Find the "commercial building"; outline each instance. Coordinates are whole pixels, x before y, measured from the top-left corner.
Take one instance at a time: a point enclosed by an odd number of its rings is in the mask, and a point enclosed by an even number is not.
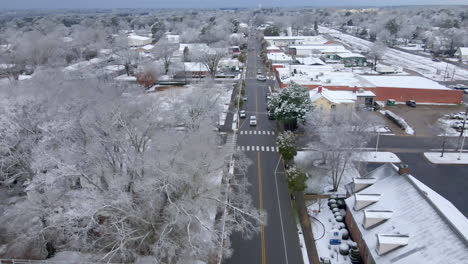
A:
[[[342,53],[349,53],[349,52],[344,46],[335,44],[329,44],[327,45],[289,45],[288,48],[288,53],[292,55],[294,55],[298,57],[317,56],[328,55],[336,55]]]
[[[374,102],[375,94],[370,91],[366,91],[362,89],[357,89],[353,91],[335,90],[329,90],[320,86],[316,88],[309,91],[310,100],[315,109],[317,109],[326,113],[335,110],[339,110],[343,112],[347,112],[352,113],[356,107],[361,107],[372,106]]]
[[[357,244],[364,264],[382,264],[447,263],[465,263],[468,258],[468,219],[447,200],[411,175],[408,167],[404,165],[396,166],[389,163],[383,165],[363,177],[354,178],[352,182],[346,185],[347,196],[345,221],[351,237]]]
[[[133,47],[140,47],[151,44],[152,43],[152,39],[151,38],[137,35],[129,35],[128,38],[128,46]]]
[[[323,37],[323,36],[320,35],[316,36],[265,36],[264,39],[269,43],[267,44],[272,45],[280,47],[286,47],[290,45],[314,44],[319,45],[321,44],[332,43]]]
[[[335,65],[315,65],[311,66],[303,65],[289,65],[282,67],[277,66],[275,69],[276,73],[276,79],[279,83],[280,88],[284,88],[292,82],[296,83],[311,89],[321,86],[330,90],[345,90],[352,91],[358,88],[373,92],[376,96],[375,101],[386,101],[391,98],[399,102],[405,102],[412,99],[418,103],[439,104],[461,104],[464,91],[452,90],[436,82],[426,78],[418,76],[400,75],[367,75],[359,74],[341,69],[339,64]]]

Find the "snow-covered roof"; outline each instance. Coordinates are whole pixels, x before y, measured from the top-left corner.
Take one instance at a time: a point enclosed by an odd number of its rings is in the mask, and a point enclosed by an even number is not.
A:
[[[179,51],[181,52],[185,51],[184,50],[186,46],[189,50],[189,52],[200,51],[208,51],[206,52],[213,50],[205,43],[181,43],[179,46]]]
[[[282,50],[280,48],[274,45],[270,45],[272,46],[268,46],[266,49],[267,51],[270,50]]]
[[[355,210],[356,196],[352,195],[345,200],[347,207],[369,250],[369,254],[376,263],[386,264],[395,263],[406,264],[421,263],[464,263],[468,258],[468,220],[447,200],[409,174],[399,175],[397,167],[392,164],[385,164],[368,174],[364,178],[376,178],[377,182],[357,193],[358,196],[380,194],[379,200],[369,206],[364,210]],[[367,230],[364,224],[366,212],[370,218],[386,218],[375,225],[368,225]]]
[[[277,62],[292,62],[292,60],[293,60],[291,56],[284,53],[268,53],[267,56],[268,60],[271,60]]]
[[[129,39],[140,40],[152,40],[148,37],[147,37],[136,35],[129,35],[128,37]]]
[[[322,53],[349,53],[349,52],[344,46],[340,45],[332,44],[334,45],[290,45],[289,48],[293,48],[297,50],[311,50],[309,51],[317,50],[321,52]]]
[[[185,71],[188,72],[208,72],[209,70],[205,64],[198,62],[184,62]]]
[[[301,85],[315,85],[332,86],[363,87],[375,87],[375,86],[351,72],[335,72],[334,69],[335,65],[291,65],[288,67],[275,69],[278,73],[280,81],[284,84],[288,84],[293,81]]]
[[[325,65],[325,64],[321,59],[314,57],[305,57],[303,58],[297,58],[297,59],[301,64],[308,65]]]
[[[365,58],[366,57],[358,53],[341,53],[336,55],[342,58],[353,58],[357,57],[361,58]]]
[[[365,80],[377,87],[384,87],[407,88],[432,89],[444,90],[448,90],[450,89],[436,82],[426,78],[418,76],[381,76],[361,75],[360,77]]]
[[[154,48],[155,46],[151,44],[147,44],[149,45],[146,45],[140,48],[146,50],[150,50]]]
[[[309,95],[311,102],[314,102],[322,97],[333,103],[337,104],[346,103],[353,103],[357,100],[356,94],[351,91],[339,91],[329,90],[323,87],[321,92],[319,92],[319,88],[315,88],[315,89],[309,91]]]
[[[104,61],[103,59],[99,58],[94,58],[88,61],[82,61],[68,66],[63,69],[65,71],[74,71],[82,69],[94,64],[98,64]]]
[[[322,36],[320,35],[317,36],[265,36],[264,39],[268,41],[268,40],[273,41],[277,40],[282,41],[280,40],[291,41],[299,40],[303,43],[306,44],[323,44],[329,41]]]
[[[468,55],[468,47],[459,47],[459,51],[460,55]],[[458,49],[457,52],[458,54]]]

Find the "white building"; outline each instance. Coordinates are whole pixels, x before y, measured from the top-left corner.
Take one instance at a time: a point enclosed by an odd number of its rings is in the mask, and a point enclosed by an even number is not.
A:
[[[285,47],[291,45],[316,44],[315,45],[325,44],[329,41],[322,36],[320,35],[317,36],[265,36],[264,39],[270,44],[268,45],[272,45],[280,47]]]
[[[468,47],[459,47],[454,54],[457,57],[461,60],[465,61],[468,60]]]
[[[139,47],[151,44],[152,43],[152,39],[151,38],[137,35],[132,35],[128,36],[128,46],[133,47]]]
[[[289,45],[288,49],[290,54],[295,55],[299,57],[313,56],[313,55],[317,56],[324,55],[334,55],[342,53],[349,53],[349,51],[343,46],[341,45],[332,44],[328,45]]]
[[[291,56],[284,53],[276,52],[272,53],[267,53],[267,59],[271,61],[273,63],[283,63],[288,64],[293,62],[293,58]]]

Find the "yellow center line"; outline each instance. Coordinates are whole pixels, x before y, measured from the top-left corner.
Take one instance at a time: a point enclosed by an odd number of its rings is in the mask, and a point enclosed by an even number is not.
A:
[[[259,208],[261,212],[261,222],[260,226],[261,236],[261,246],[262,264],[266,264],[266,259],[265,238],[264,226],[263,221],[264,221],[263,214],[263,205],[262,176],[261,169],[260,152],[257,152],[257,156],[258,176],[258,181],[259,201]]]

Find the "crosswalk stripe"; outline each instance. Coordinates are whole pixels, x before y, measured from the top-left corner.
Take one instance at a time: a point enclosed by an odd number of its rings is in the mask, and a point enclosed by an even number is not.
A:
[[[276,152],[279,152],[279,148],[277,146],[276,148]]]
[[[250,151],[250,146],[247,146],[246,149],[248,151]]]
[[[267,135],[270,135],[270,131],[267,131]]]
[[[264,151],[264,146],[261,146],[261,151]]]
[[[266,146],[266,151],[270,151],[269,146]]]

